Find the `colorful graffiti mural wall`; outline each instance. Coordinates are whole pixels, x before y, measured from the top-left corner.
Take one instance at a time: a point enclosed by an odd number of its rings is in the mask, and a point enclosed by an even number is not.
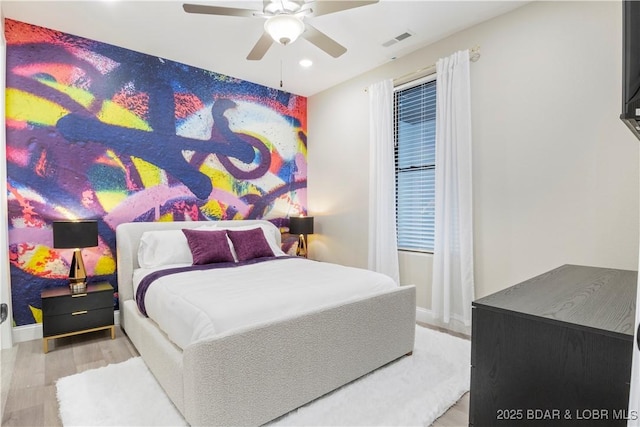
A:
[[[40,322],[40,291],[46,287],[66,286],[72,250],[53,250],[51,225],[54,220],[97,219],[99,227],[99,246],[82,250],[90,280],[107,280],[117,287],[115,269],[115,228],[119,223],[135,221],[172,221],[264,218],[282,226],[288,216],[306,211],[306,98],[186,65],[13,20],[6,20],[7,60],[6,116],[9,232],[13,318],[16,326]]]

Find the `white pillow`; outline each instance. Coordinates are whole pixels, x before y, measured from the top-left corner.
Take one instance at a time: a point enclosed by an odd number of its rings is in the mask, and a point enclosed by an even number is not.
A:
[[[152,268],[169,264],[193,263],[193,259],[186,237],[180,228],[179,230],[170,230],[148,231],[142,234],[138,251],[138,262],[141,268]]]
[[[195,229],[200,230],[215,230],[219,228],[215,222],[211,222],[206,224],[195,228]]]
[[[275,233],[281,233],[277,227],[264,224],[251,224],[253,225],[238,226],[234,226],[218,225],[216,229],[219,230],[248,230],[257,228],[261,228],[268,244],[275,256],[281,256],[286,255],[282,250],[278,243],[278,241]],[[231,241],[229,238],[229,243],[232,249],[232,254],[237,262],[237,257]]]

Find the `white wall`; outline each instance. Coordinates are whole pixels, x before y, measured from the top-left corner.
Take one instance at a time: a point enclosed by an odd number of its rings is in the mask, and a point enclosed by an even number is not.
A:
[[[313,258],[366,268],[367,254],[368,156],[368,98],[364,89],[373,82],[402,75],[435,63],[437,59],[479,44],[482,58],[471,66],[473,138],[473,155],[476,297],[482,297],[566,263],[637,270],[638,261],[639,171],[638,159],[639,143],[618,118],[621,111],[621,3],[606,2],[534,2],[464,31],[312,97],[308,101],[309,181],[309,211],[316,216],[318,231],[311,240],[310,253]],[[430,308],[431,255],[401,255],[401,282],[418,285],[418,307]]]

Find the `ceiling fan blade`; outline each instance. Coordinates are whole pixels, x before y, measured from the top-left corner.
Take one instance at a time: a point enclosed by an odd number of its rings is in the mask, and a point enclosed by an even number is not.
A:
[[[307,23],[306,24],[306,29],[302,36],[303,37],[316,46],[330,55],[335,58],[339,57],[347,51],[347,49],[331,38],[318,30],[314,27]]]
[[[184,11],[188,13],[217,15],[228,16],[249,17],[253,17],[259,12],[254,10],[223,7],[205,5],[189,4],[185,3],[183,6]]]
[[[341,11],[373,4],[378,3],[380,0],[316,0],[311,6],[314,12],[312,16],[320,16]]]
[[[247,60],[261,60],[273,43],[273,40],[270,35],[265,32],[260,38],[255,45],[247,57]]]

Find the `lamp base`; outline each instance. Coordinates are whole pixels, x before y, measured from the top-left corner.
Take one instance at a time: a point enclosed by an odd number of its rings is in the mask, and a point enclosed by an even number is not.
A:
[[[306,240],[305,236],[301,234],[300,236],[299,234],[298,246],[296,250],[296,255],[301,257],[308,258],[308,254]]]
[[[86,292],[86,285],[87,279],[85,267],[83,261],[82,255],[80,249],[75,249],[72,257],[69,275],[69,286],[72,293]]]

